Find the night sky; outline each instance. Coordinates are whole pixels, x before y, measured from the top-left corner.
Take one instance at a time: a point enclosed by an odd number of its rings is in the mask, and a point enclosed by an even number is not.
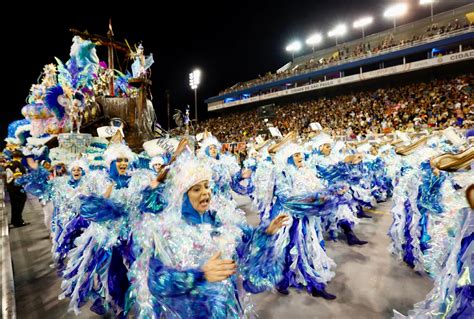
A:
[[[72,36],[68,29],[73,28],[106,35],[109,17],[111,17],[116,40],[122,41],[126,38],[130,44],[142,42],[146,53],[153,52],[155,63],[152,67],[153,101],[161,126],[166,127],[165,89],[170,89],[172,111],[176,108],[184,109],[187,104],[194,106],[194,95],[188,84],[188,75],[196,66],[202,70],[202,82],[198,90],[198,102],[200,110],[200,118],[207,117],[204,99],[216,95],[222,90],[240,81],[250,80],[270,70],[274,71],[290,60],[291,56],[283,49],[292,39],[299,39],[303,42],[308,35],[316,31],[322,32],[325,38],[322,47],[333,46],[334,40],[326,37],[328,31],[339,22],[346,22],[350,27],[355,19],[368,14],[374,16],[374,23],[366,29],[366,35],[392,27],[392,21],[383,18],[383,10],[396,0],[363,0],[255,1],[221,1],[219,5],[197,1],[193,3],[186,1],[156,1],[157,9],[146,7],[145,1],[128,1],[129,6],[117,5],[108,8],[104,5],[96,6],[100,1],[90,2],[86,1],[64,2],[60,5],[42,4],[28,5],[23,0],[10,3],[14,8],[3,11],[2,27],[3,41],[3,96],[0,117],[0,140],[6,136],[7,126],[11,121],[23,118],[20,111],[25,102],[31,84],[36,83],[44,65],[53,62],[55,56],[64,62],[68,60]],[[396,24],[401,24],[429,16],[430,8],[418,6],[419,0],[409,0],[410,12]],[[474,0],[441,0],[435,6],[435,13],[470,3]],[[352,40],[360,37],[360,31],[351,28],[344,40]],[[106,49],[98,49],[99,59],[107,61]],[[14,18],[15,23],[7,23],[6,15]]]

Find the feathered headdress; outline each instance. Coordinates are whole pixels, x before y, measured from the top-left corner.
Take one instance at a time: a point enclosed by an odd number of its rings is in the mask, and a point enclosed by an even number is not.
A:
[[[357,151],[363,153],[369,153],[371,148],[371,144],[367,142],[361,144],[357,147]]]
[[[104,153],[103,158],[104,156],[104,158],[108,168],[112,162],[118,158],[127,158],[131,163],[135,158],[136,156],[127,145],[121,144],[111,144]]]
[[[172,164],[169,175],[170,191],[173,196],[177,196],[175,200],[181,200],[184,193],[186,192],[194,185],[205,180],[212,180],[212,172],[209,166],[196,158],[193,154],[187,152],[179,156],[176,161]]]
[[[46,91],[46,93],[44,101],[49,110],[54,114],[60,122],[63,118],[65,114],[65,106],[68,105],[63,102],[60,102],[64,94],[63,88],[61,86],[58,85],[51,87]]]
[[[302,153],[303,155],[304,151],[303,147],[295,143],[288,143],[276,153],[275,161],[278,166],[283,167],[288,163],[288,159],[292,156],[297,153]]]
[[[204,155],[207,148],[208,147],[214,144],[219,151],[221,148],[221,144],[217,139],[217,138],[211,135],[211,136],[208,137],[203,139],[203,140],[200,144],[201,147],[199,151],[199,155]]]
[[[152,167],[156,164],[163,165],[167,164],[168,160],[167,158],[161,155],[157,155],[150,160],[150,164],[149,165],[151,170],[155,169]]]
[[[83,170],[84,174],[87,174],[89,171],[89,167],[85,160],[81,159],[79,159],[72,162],[68,165],[68,171],[71,172],[74,167],[79,167]]]
[[[313,138],[312,137],[311,143],[312,143],[314,148],[317,149],[319,149],[322,145],[327,144],[331,144],[335,141],[327,134],[325,133],[321,133],[319,134]]]
[[[28,119],[24,119],[22,120],[18,120],[13,122],[9,124],[8,129],[8,134],[5,140],[8,144],[22,145],[25,144],[26,140],[27,137],[31,136],[30,133],[31,125],[29,120]]]

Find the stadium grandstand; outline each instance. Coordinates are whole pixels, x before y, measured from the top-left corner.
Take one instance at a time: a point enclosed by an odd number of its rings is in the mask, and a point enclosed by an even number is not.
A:
[[[244,82],[240,82],[222,91],[219,95],[207,99],[208,112],[217,112],[235,107],[256,106],[274,103],[279,104],[288,97],[295,98],[332,87],[353,85],[365,81],[395,76],[427,69],[433,69],[456,63],[462,63],[473,59],[474,29],[471,15],[474,10],[474,4],[469,4],[462,7],[430,17],[367,36],[359,39],[297,57],[274,72],[270,71],[259,78]]]

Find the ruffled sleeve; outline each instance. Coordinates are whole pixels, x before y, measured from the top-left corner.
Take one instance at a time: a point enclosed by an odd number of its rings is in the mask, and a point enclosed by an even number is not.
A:
[[[164,184],[159,184],[156,188],[146,187],[142,192],[142,199],[139,207],[141,212],[146,213],[160,214],[163,211],[167,204],[166,200],[165,200],[163,195],[164,189]]]
[[[109,220],[117,219],[126,214],[124,207],[120,204],[110,199],[109,199],[95,195],[91,195],[87,196],[80,196],[81,204],[80,211],[80,215],[85,219],[94,222],[101,222]]]
[[[240,266],[240,273],[244,276],[244,281],[243,285],[246,291],[253,293],[259,293],[272,288],[281,280],[283,271],[283,260],[277,256],[274,246],[275,240],[274,236],[269,235],[265,232],[267,225],[262,225],[255,229],[246,225],[242,227],[243,233],[242,242],[237,251],[240,259],[239,268]]]
[[[232,176],[231,185],[232,190],[241,195],[248,195],[253,193],[255,189],[254,183],[253,182],[252,177],[251,177],[247,179],[248,183],[246,187],[240,183],[245,180],[242,176],[242,173],[243,172],[239,171]]]
[[[16,180],[15,183],[21,186],[23,186],[25,191],[37,197],[43,197],[48,196],[51,186],[48,182],[49,172],[42,167],[40,167],[36,170],[32,170],[29,174],[24,175]]]
[[[316,192],[295,196],[293,194],[293,186],[290,177],[284,172],[278,175],[276,194],[282,207],[287,211],[291,211],[292,214],[299,214],[307,216],[321,216],[324,212],[322,209],[326,202],[324,193],[320,192]]]

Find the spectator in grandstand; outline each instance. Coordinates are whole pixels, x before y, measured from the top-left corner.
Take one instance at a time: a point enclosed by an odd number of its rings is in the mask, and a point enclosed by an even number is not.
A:
[[[310,122],[319,122],[323,127],[332,129],[335,134],[348,136],[354,139],[360,134],[389,133],[397,129],[412,131],[429,127],[434,128],[442,128],[452,125],[466,126],[470,122],[465,120],[474,116],[471,105],[474,105],[472,94],[473,75],[446,79],[438,79],[425,83],[416,83],[394,88],[381,88],[374,91],[368,91],[298,103],[292,103],[275,108],[275,119],[270,119],[266,122],[260,118],[256,110],[240,113],[230,114],[199,123],[197,131],[202,132],[206,128],[224,142],[234,141],[245,142],[261,133],[267,131],[268,124],[278,127],[283,135],[294,129],[299,131],[301,135],[308,134]]]
[[[421,31],[420,34],[415,34],[409,39],[402,39],[395,41],[393,33],[386,35],[377,46],[371,47],[370,43],[358,43],[351,47],[343,43],[341,48],[325,57],[318,59],[310,58],[305,62],[299,62],[299,64],[293,65],[283,72],[277,73],[268,72],[262,76],[259,74],[257,78],[246,82],[242,82],[238,84],[226,89],[219,94],[221,95],[249,88],[258,85],[282,79],[298,74],[325,67],[329,65],[343,60],[360,58],[366,55],[376,54],[396,46],[401,46],[408,45],[416,41],[425,40],[431,37],[437,37],[448,32],[452,32],[463,28],[467,28],[471,25],[466,18],[462,21],[457,19],[444,25],[439,26],[435,23],[428,26],[425,32]],[[435,56],[441,55],[441,52]]]

